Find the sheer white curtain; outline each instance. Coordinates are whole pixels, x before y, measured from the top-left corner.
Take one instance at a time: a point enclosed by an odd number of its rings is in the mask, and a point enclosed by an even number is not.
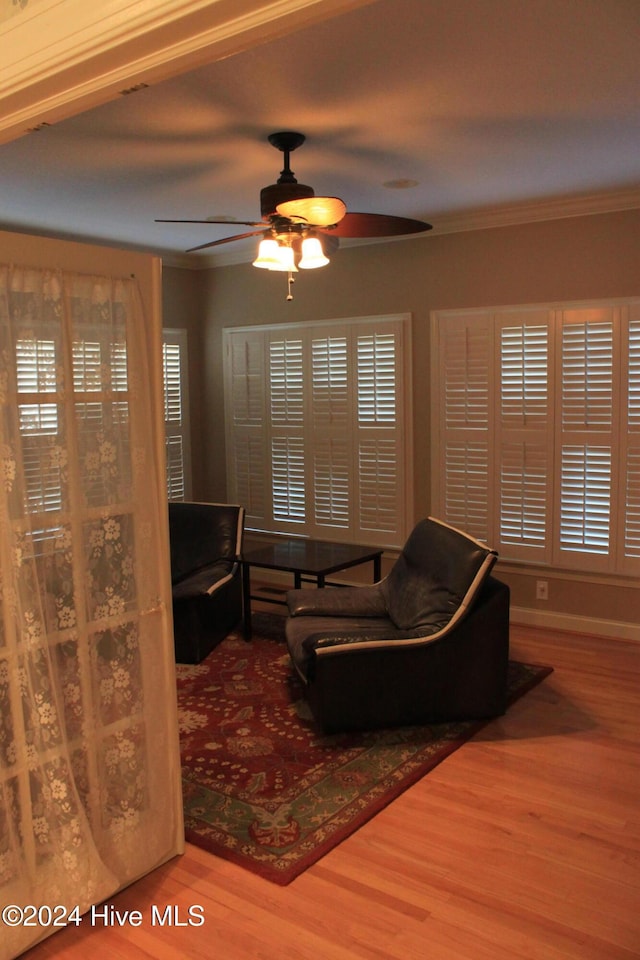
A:
[[[12,904],[86,909],[182,850],[182,820],[164,480],[164,435],[149,363],[161,363],[160,333],[146,323],[135,280],[105,278],[0,265],[0,742],[0,907]],[[14,957],[50,930],[46,908],[35,927],[0,922],[0,960]]]

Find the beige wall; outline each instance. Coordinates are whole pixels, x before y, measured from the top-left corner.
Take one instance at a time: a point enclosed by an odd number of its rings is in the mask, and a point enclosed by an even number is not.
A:
[[[216,499],[225,497],[225,478],[221,330],[226,326],[409,312],[413,315],[415,495],[415,517],[427,515],[430,508],[430,470],[429,328],[430,310],[437,309],[598,298],[640,296],[640,211],[636,210],[445,235],[426,235],[417,239],[340,249],[326,270],[297,275],[292,302],[286,303],[286,277],[252,269],[248,263],[203,272],[199,281],[203,303],[202,352],[198,357],[207,376],[201,374],[202,394],[191,391],[194,409],[201,401],[203,455],[201,496]],[[640,623],[640,592],[634,584],[619,591],[605,582],[592,583],[588,590],[571,578],[550,581],[550,600],[542,608],[592,618]],[[502,571],[512,586],[514,606],[534,608],[534,577]]]

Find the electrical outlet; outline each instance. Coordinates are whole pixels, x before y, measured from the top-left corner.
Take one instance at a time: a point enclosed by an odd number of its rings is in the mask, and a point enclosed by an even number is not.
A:
[[[548,580],[536,580],[536,600],[547,601],[548,599]]]

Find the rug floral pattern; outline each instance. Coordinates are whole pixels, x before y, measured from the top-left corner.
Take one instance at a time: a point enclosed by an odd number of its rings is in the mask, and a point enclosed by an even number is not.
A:
[[[302,684],[292,670],[282,634],[282,618],[267,614],[256,616],[253,641],[246,643],[239,635],[231,634],[199,666],[178,665],[178,694],[186,839],[191,842],[237,863],[277,883],[286,884],[371,817],[476,732],[484,724],[456,723],[326,736],[314,725],[303,696]],[[541,679],[540,668],[515,663],[511,665],[510,685],[519,694]]]

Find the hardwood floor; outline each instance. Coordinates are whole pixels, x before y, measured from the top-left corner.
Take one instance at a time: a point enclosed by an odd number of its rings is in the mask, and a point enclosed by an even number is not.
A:
[[[182,918],[191,905],[203,905],[205,921],[201,927],[66,928],[23,955],[28,960],[50,958],[123,960],[215,958],[219,960],[498,960],[629,960],[640,957],[640,752],[639,747],[640,645],[517,626],[512,629],[512,658],[554,665],[555,673],[509,710],[289,886],[282,889],[190,845],[186,853],[111,899],[113,905],[148,913],[152,905],[177,904]]]

